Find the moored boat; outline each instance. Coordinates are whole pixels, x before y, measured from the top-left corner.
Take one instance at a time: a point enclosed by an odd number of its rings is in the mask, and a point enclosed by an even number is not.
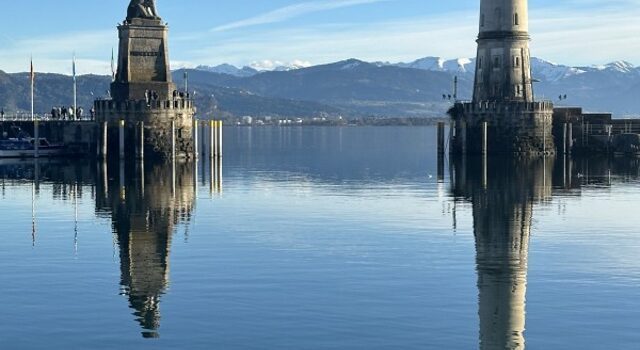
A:
[[[0,140],[0,158],[32,158],[36,156],[35,139],[33,138],[11,138],[13,139]],[[44,138],[40,138],[38,141],[38,157],[53,157],[62,155],[63,151],[63,145],[58,145],[50,144],[48,140]]]

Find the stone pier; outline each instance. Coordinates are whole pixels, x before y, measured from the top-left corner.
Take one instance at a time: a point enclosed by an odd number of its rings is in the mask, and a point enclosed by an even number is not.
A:
[[[143,153],[146,157],[161,158],[169,158],[173,156],[172,144],[176,145],[176,158],[193,158],[194,152],[192,131],[195,108],[190,94],[186,91],[180,91],[172,81],[168,45],[168,27],[157,14],[151,15],[141,12],[129,11],[127,18],[118,28],[120,41],[117,72],[111,86],[111,98],[95,101],[96,118],[99,123],[108,122],[108,154],[117,154],[118,150],[117,132],[122,120],[125,125],[125,147],[127,151],[127,157],[133,157]],[[172,124],[176,127],[175,140],[173,140]],[[144,135],[144,140],[137,140],[140,135]],[[140,132],[140,124],[145,128]],[[144,150],[139,149],[142,143]]]

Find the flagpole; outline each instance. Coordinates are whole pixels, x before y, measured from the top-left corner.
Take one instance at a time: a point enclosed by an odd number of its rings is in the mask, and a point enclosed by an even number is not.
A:
[[[185,93],[188,93],[188,73],[185,67],[184,77]]]
[[[33,64],[33,58],[31,58],[31,69],[30,73],[31,87],[31,122],[35,121],[34,104],[34,87],[35,81],[34,83],[35,78],[35,74]]]
[[[78,117],[77,102],[77,88],[76,67],[76,59],[75,54],[74,52],[72,64],[73,78],[73,100],[74,116],[77,120]]]
[[[115,60],[114,57],[114,50],[112,47],[111,64],[111,68],[112,82],[115,82],[116,78]]]

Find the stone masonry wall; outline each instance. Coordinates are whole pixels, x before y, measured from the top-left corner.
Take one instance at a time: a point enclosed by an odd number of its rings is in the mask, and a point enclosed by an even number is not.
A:
[[[455,153],[462,153],[466,138],[466,153],[471,154],[482,154],[483,123],[487,121],[487,154],[526,154],[533,155],[545,153],[554,155],[556,151],[552,130],[553,116],[553,107],[551,103],[539,103],[513,103],[497,105],[485,104],[482,108],[470,103],[463,104],[459,102],[451,111],[452,119],[455,123],[451,143],[451,151]]]

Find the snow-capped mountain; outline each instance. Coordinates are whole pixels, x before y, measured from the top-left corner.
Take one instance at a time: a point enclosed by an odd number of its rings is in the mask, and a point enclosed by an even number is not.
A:
[[[409,63],[405,63],[403,62],[394,64],[390,64],[398,67],[405,68],[422,69],[420,70],[449,72],[456,73],[467,73],[475,71],[475,59],[466,58],[462,58],[447,60],[440,57],[425,57]]]
[[[229,75],[237,77],[249,77],[264,72],[272,71],[285,72],[310,67],[311,63],[306,61],[296,60],[289,62],[265,60],[261,61],[255,61],[251,63],[251,65],[240,68],[226,63],[215,66],[210,66],[202,65],[195,68],[197,70]]]
[[[531,65],[533,77],[541,81],[556,82],[562,79],[588,72],[585,69],[556,64],[539,58],[531,57]]]
[[[600,66],[594,66],[593,69],[599,70],[603,70],[622,73],[632,73],[637,71],[637,69],[633,64],[626,61],[616,61]]]
[[[260,72],[271,71],[288,71],[300,69],[305,68],[312,66],[311,62],[299,60],[294,60],[290,62],[275,61],[269,60],[263,60],[261,61],[255,61],[251,63],[250,67]]]
[[[259,73],[260,72],[250,67],[239,68],[229,64],[222,64],[217,66],[206,66],[202,65],[195,68],[197,70],[230,75],[237,77],[249,77]]]

